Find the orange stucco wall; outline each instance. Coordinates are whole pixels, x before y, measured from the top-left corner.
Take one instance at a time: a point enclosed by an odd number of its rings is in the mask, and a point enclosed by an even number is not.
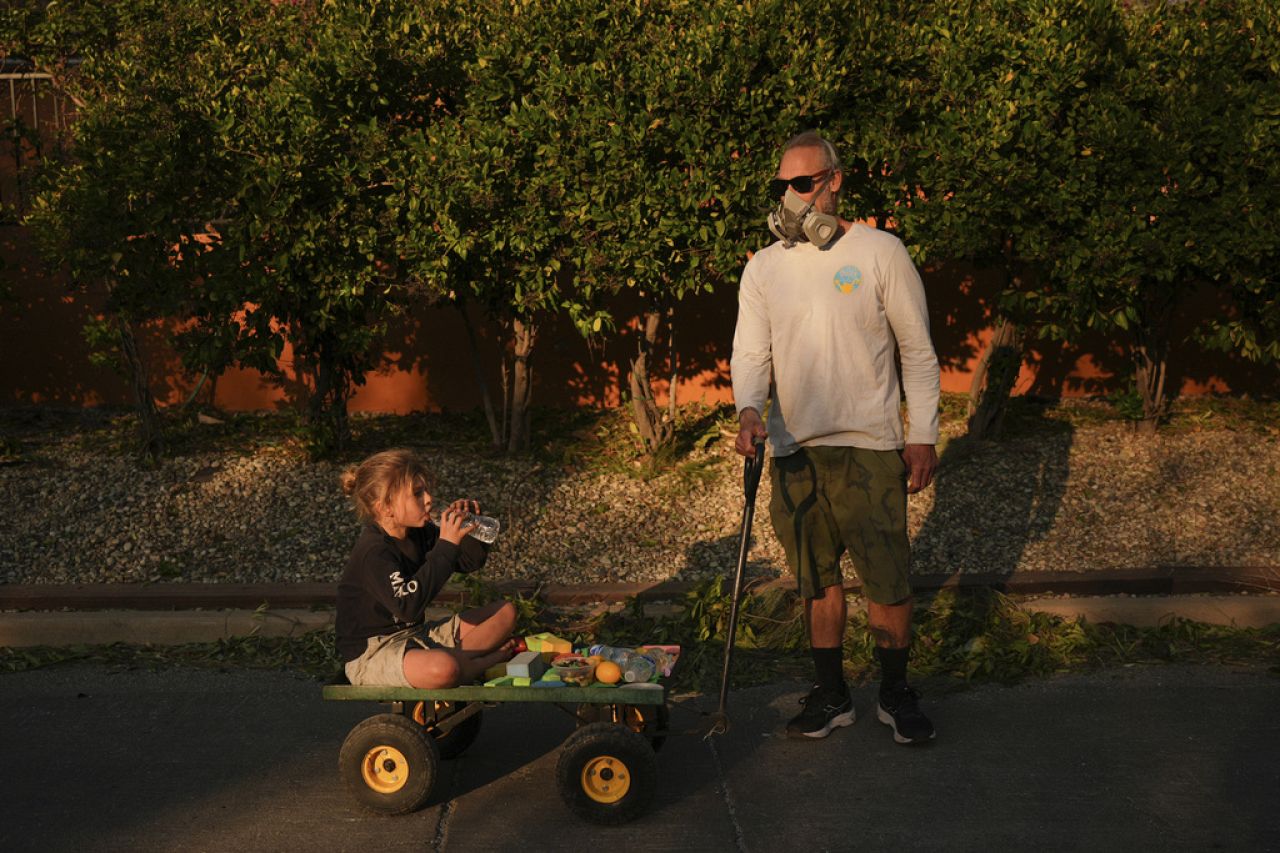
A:
[[[101,293],[71,294],[62,278],[49,272],[36,256],[24,228],[0,227],[0,254],[6,265],[0,273],[14,298],[0,304],[0,404],[40,404],[76,406],[129,403],[127,383],[107,368],[91,366],[80,329],[100,303]],[[423,308],[392,328],[383,362],[357,391],[351,405],[353,411],[399,412],[470,409],[480,404],[469,348],[454,308]],[[590,347],[570,325],[552,322],[539,330],[534,358],[536,404],[614,406],[621,401],[629,357],[636,351],[636,329],[633,323],[600,346]],[[943,390],[967,392],[972,370],[989,335],[988,317],[995,286],[955,268],[924,271],[934,340],[941,364]],[[731,287],[680,304],[674,325],[679,401],[730,401],[728,362],[736,311],[735,292]],[[1127,367],[1122,352],[1100,339],[1071,347],[1033,341],[1015,392],[1052,396],[1107,393]],[[1221,355],[1203,354],[1189,344],[1176,351],[1170,365],[1170,386],[1186,394],[1227,391],[1275,394],[1277,390],[1276,372]],[[215,405],[228,410],[269,409],[289,405],[292,356],[287,349],[281,361],[287,376],[283,385],[250,370],[231,370],[214,381]],[[194,378],[184,376],[163,341],[163,328],[144,329],[141,343],[152,372],[152,389],[164,404],[180,403],[190,393]],[[484,372],[493,389],[498,387],[500,335],[495,325],[475,316]],[[636,316],[641,306],[621,302],[616,316]],[[1187,310],[1187,325],[1204,307]],[[661,365],[656,374],[669,375],[669,367]]]

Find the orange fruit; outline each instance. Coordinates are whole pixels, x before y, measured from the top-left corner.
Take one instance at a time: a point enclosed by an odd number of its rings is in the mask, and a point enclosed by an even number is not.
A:
[[[622,675],[620,667],[614,662],[605,660],[597,665],[595,671],[595,676],[598,681],[607,684],[612,684],[616,683],[620,680]]]

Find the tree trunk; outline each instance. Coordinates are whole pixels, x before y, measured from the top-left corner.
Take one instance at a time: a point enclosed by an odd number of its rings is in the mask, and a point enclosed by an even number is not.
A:
[[[164,452],[164,440],[158,412],[154,398],[149,388],[149,380],[145,364],[139,354],[135,336],[129,321],[123,317],[117,317],[117,324],[122,350],[129,373],[140,429],[140,455],[149,461],[158,458]]]
[[[1142,399],[1143,416],[1136,426],[1137,432],[1145,436],[1155,436],[1160,421],[1164,417],[1166,404],[1164,392],[1166,361],[1153,356],[1146,348],[1136,347],[1133,355],[1135,363],[1135,381]]]
[[[968,436],[975,440],[998,439],[1002,429],[1009,398],[1021,368],[1024,336],[1021,328],[1007,317],[999,317],[997,325],[972,378],[968,411]],[[1019,288],[1022,284],[1013,237],[1004,240],[1002,269],[1004,274],[1003,289]]]
[[[308,424],[311,435],[311,454],[318,458],[326,457],[346,446],[349,438],[349,426],[347,418],[347,405],[350,394],[349,378],[339,365],[335,363],[329,346],[322,342],[315,353],[314,388],[308,404]]]
[[[1001,431],[1009,397],[1022,365],[1023,333],[1019,326],[1006,318],[1001,317],[975,371],[971,385],[968,409],[968,435],[975,440],[997,439]]]
[[[531,354],[536,340],[536,327],[516,317],[512,322],[513,363],[511,387],[510,430],[507,447],[509,453],[514,453],[527,449],[530,440],[529,427],[532,380]]]
[[[463,304],[456,303],[468,340],[474,377],[482,398],[482,402],[491,437],[491,446],[496,450],[502,448],[502,430],[497,417],[491,392],[484,377],[484,373],[479,354],[479,348],[473,326]]]
[[[501,392],[502,408],[499,426],[499,437],[494,446],[494,450],[502,450],[508,434],[508,425],[510,418],[510,399],[511,371],[505,353],[501,360]],[[504,322],[502,326],[504,339],[510,334],[509,324]]]
[[[656,307],[645,312],[644,333],[637,343],[637,355],[630,363],[631,368],[629,380],[633,418],[646,452],[651,455],[670,441],[674,433],[674,418],[664,414],[657,404],[653,392],[649,375],[649,359],[653,352],[662,315]],[[671,394],[674,396],[674,375]]]
[[[1166,397],[1166,378],[1170,336],[1169,329],[1172,313],[1172,302],[1160,294],[1147,301],[1142,316],[1134,329],[1131,356],[1133,360],[1135,381],[1143,406],[1143,418],[1137,423],[1137,432],[1149,436],[1155,435],[1158,425],[1168,414],[1168,401]]]
[[[674,426],[678,410],[677,392],[678,384],[678,356],[674,337],[675,333],[674,314],[674,309],[669,309],[668,314],[668,349],[671,372],[669,382],[668,417],[670,423]]]

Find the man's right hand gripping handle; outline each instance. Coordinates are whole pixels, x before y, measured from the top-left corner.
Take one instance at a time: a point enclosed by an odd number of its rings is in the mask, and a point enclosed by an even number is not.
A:
[[[735,451],[742,456],[749,458],[754,458],[756,453],[756,444],[763,441],[767,436],[765,425],[759,413],[753,408],[746,408],[740,414],[740,429],[735,442]]]

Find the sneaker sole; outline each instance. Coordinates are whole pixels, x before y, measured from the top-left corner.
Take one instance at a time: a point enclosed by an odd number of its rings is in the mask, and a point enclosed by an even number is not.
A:
[[[896,723],[890,714],[881,707],[877,705],[877,717],[879,721],[891,727],[893,731],[893,736],[896,743],[905,745],[922,744],[936,738],[936,730],[930,733],[927,738],[915,739],[908,738],[900,734],[897,728]]]
[[[851,709],[850,711],[837,715],[829,720],[824,728],[810,732],[787,732],[788,737],[796,739],[808,738],[813,739],[826,738],[834,728],[852,726],[855,721],[855,711]]]

